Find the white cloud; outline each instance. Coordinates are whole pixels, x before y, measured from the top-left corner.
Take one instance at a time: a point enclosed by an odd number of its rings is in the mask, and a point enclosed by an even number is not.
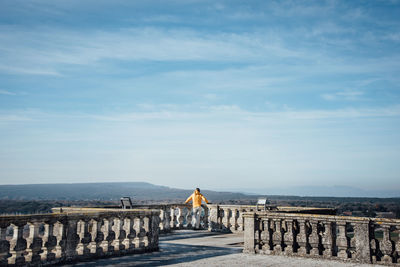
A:
[[[16,95],[16,93],[6,90],[0,89],[0,96],[1,94],[6,95]]]
[[[42,69],[40,66],[39,68],[27,66],[15,67],[11,65],[0,65],[0,72],[14,74],[19,74],[38,75],[44,75],[57,76],[61,76],[61,74],[56,71],[57,70],[47,69]]]
[[[364,92],[360,91],[342,91],[344,92],[339,92],[327,94],[322,94],[321,97],[326,100],[331,101],[340,100],[353,101],[362,99],[363,95],[364,97]]]

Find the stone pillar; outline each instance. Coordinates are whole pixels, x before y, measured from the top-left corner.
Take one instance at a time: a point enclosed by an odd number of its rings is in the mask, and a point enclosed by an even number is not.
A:
[[[149,241],[149,249],[152,250],[158,250],[159,236],[159,229],[157,225],[158,225],[158,220],[157,216],[151,216],[151,222],[149,231],[148,236],[150,236]]]
[[[243,252],[248,253],[255,253],[255,229],[256,217],[255,213],[250,213],[252,214],[246,214],[244,217],[244,223],[245,227],[244,236],[244,248]]]
[[[370,228],[369,221],[365,222],[359,222],[355,225],[354,230],[354,234],[356,250],[355,257],[356,260],[361,263],[371,263],[371,257],[370,250],[371,252],[370,241],[370,231],[369,233]]]
[[[79,241],[79,237],[77,233],[77,229],[78,221],[76,218],[72,218],[68,219],[66,235],[66,248],[65,252],[66,260],[70,261],[76,258],[77,254],[76,248]]]

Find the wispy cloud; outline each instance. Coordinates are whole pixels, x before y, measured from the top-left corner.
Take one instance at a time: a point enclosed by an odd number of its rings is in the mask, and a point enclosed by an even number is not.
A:
[[[137,105],[141,110],[123,113],[94,114],[86,113],[50,113],[37,110],[22,110],[10,112],[4,111],[0,112],[0,121],[45,121],[58,120],[62,119],[103,121],[116,122],[123,122],[146,121],[150,122],[159,121],[174,121],[178,122],[193,121],[215,122],[232,121],[242,122],[245,121],[274,121],[311,120],[347,119],[368,118],[400,117],[400,105],[396,105],[379,108],[348,108],[329,110],[316,109],[312,110],[296,110],[292,108],[287,108],[281,111],[260,111],[256,112],[247,110],[235,105],[205,105],[197,107],[195,110],[189,105],[178,106],[173,104],[164,104],[160,105],[148,104]]]
[[[360,91],[345,91],[341,92],[331,93],[326,94],[322,94],[321,97],[326,100],[331,101],[340,100],[353,101],[362,99],[363,95],[364,97],[364,92]]]
[[[40,66],[39,68],[27,66],[15,67],[8,65],[0,65],[0,72],[14,74],[19,74],[38,75],[45,75],[56,76],[60,76],[62,75],[55,70],[47,69],[42,69]]]
[[[7,95],[16,95],[16,93],[6,90],[0,89],[0,94]]]

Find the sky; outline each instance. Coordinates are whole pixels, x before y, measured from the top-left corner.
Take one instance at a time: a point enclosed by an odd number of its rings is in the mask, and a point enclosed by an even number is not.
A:
[[[54,1],[24,0],[0,0],[0,184],[143,181],[172,187],[241,190],[248,188],[267,188],[291,186],[349,186],[369,190],[400,190],[400,1],[142,1],[62,0]]]

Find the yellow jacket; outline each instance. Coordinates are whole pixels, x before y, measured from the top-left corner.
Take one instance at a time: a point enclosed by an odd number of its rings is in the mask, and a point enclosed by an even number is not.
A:
[[[187,203],[192,200],[193,204],[193,208],[200,207],[201,205],[202,200],[206,202],[207,204],[209,203],[208,201],[200,192],[196,191],[190,196],[189,196],[185,202],[186,203]]]

